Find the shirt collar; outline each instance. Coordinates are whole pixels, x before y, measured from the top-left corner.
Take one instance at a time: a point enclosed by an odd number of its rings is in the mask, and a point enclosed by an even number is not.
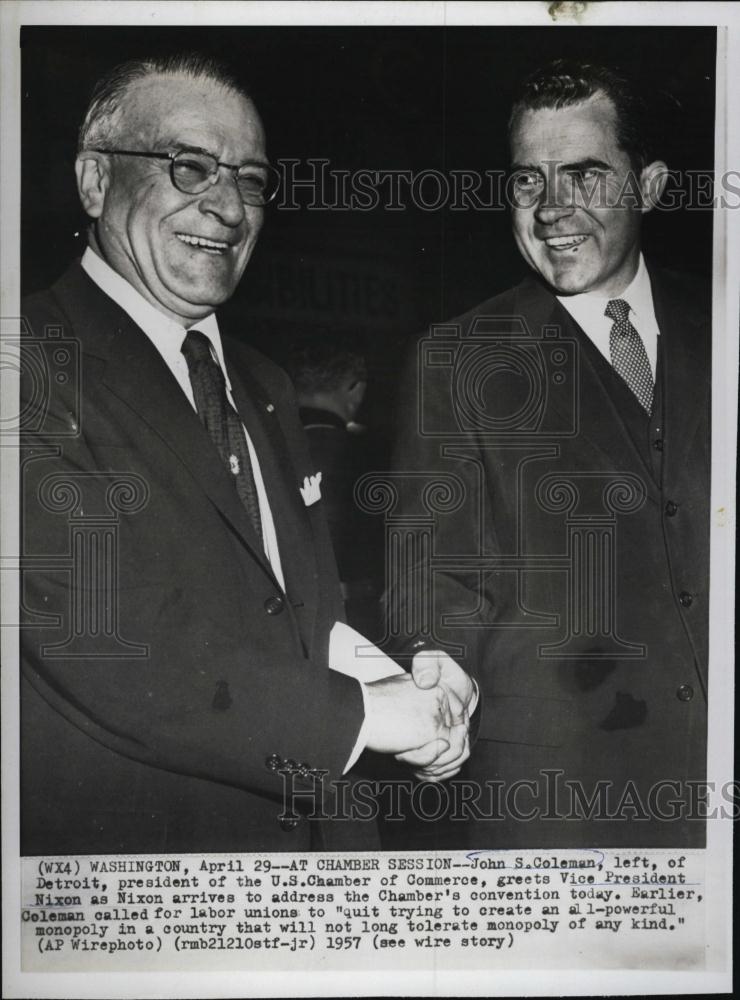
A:
[[[164,314],[143,297],[141,293],[99,256],[89,245],[81,259],[81,265],[93,282],[107,295],[117,303],[144,332],[171,366],[172,361],[182,359],[181,350],[188,328]],[[210,341],[222,370],[226,372],[220,334],[215,312],[191,325],[204,334]]]
[[[628,287],[620,297],[628,303],[635,316],[635,325],[639,326],[641,321],[644,321],[654,314],[654,307],[651,286],[648,271],[641,253],[637,273]]]

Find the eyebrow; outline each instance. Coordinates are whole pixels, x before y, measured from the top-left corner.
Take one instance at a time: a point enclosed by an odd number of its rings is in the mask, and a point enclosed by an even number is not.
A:
[[[562,165],[562,169],[566,171],[576,171],[597,168],[605,170],[609,170],[613,169],[612,165],[602,160],[595,158],[586,158],[586,159]]]
[[[204,154],[213,157],[217,162],[222,163],[212,151],[199,146],[177,140],[165,144],[178,151]],[[240,164],[224,164],[227,166],[241,167],[252,166],[270,168],[271,164],[266,160],[248,159]]]
[[[560,169],[566,172],[576,172],[594,168],[598,168],[604,170],[613,170],[612,165],[602,160],[595,158],[585,158],[585,159],[567,163],[559,164]],[[534,164],[534,165],[515,163],[511,167],[511,172],[526,171],[536,172],[541,174],[544,173],[540,165]],[[556,161],[547,161],[551,163]]]

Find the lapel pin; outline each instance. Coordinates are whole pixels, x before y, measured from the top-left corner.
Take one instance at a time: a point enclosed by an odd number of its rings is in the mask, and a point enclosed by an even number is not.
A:
[[[320,485],[322,477],[322,473],[318,472],[310,477],[305,477],[303,481],[303,486],[299,488],[305,505],[309,506],[317,502],[321,497]]]

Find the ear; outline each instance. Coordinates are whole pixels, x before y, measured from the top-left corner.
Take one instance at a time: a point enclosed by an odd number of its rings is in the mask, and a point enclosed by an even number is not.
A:
[[[107,191],[110,184],[110,160],[106,155],[83,150],[76,159],[75,166],[79,196],[83,207],[87,214],[93,218],[98,218],[102,215]]]
[[[651,211],[659,202],[667,182],[669,171],[665,162],[657,160],[647,165],[642,171],[640,177],[640,189],[642,201],[641,211],[645,213]]]
[[[364,380],[356,380],[351,383],[346,390],[348,398],[351,400],[355,410],[358,409],[364,397],[368,383]]]

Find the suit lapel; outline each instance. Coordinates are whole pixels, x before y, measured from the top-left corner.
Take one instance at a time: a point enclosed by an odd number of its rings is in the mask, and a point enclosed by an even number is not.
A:
[[[659,490],[614,401],[597,372],[590,356],[592,346],[586,335],[552,294],[534,279],[528,278],[518,287],[515,305],[518,315],[526,316],[533,336],[539,337],[544,326],[559,327],[564,336],[576,339],[579,373],[577,406],[578,431],[580,439],[585,439],[601,453],[614,473],[621,470],[639,471],[648,494],[657,503],[661,502]],[[557,398],[553,396],[552,405],[559,406]]]
[[[710,387],[710,341],[708,331],[708,316],[698,311],[691,315],[684,309],[676,308],[668,282],[662,277],[650,272],[657,321],[661,332],[661,349],[663,353],[663,381],[666,442],[664,456],[667,471],[680,465],[702,415],[707,412]]]
[[[260,384],[246,365],[233,366],[230,351],[226,363],[235,403],[255,447],[274,520],[288,596],[296,611],[309,646],[317,603],[317,584],[318,574],[314,545],[306,545],[307,538],[313,539],[313,529],[309,513],[300,491],[305,472],[295,467],[294,459],[279,420],[278,412]]]
[[[86,354],[97,356],[104,364],[100,381],[130,409],[167,447],[188,469],[194,480],[269,575],[274,580],[260,542],[208,434],[159,353],[146,335],[117,304],[101,291],[78,266],[69,272],[55,288],[67,315],[76,317],[72,327],[80,334]],[[142,434],[142,447],[146,439]]]

